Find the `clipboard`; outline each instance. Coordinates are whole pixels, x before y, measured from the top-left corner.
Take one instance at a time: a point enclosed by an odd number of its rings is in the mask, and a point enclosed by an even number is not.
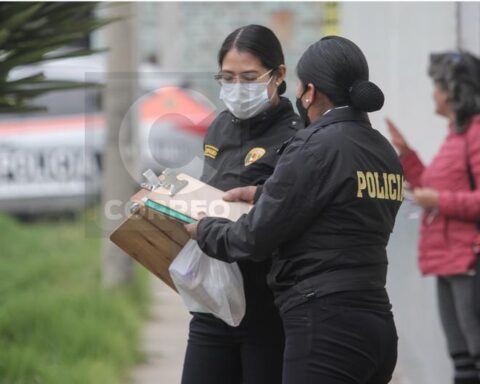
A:
[[[210,186],[186,174],[176,172],[167,168],[159,177],[151,170],[146,171],[144,175],[148,182],[142,184],[142,189],[130,198],[131,205],[129,217],[110,234],[110,240],[170,287],[176,289],[168,271],[169,266],[190,238],[184,227],[184,223],[194,223],[198,221],[200,212],[206,212],[208,216],[222,217],[235,221],[241,216],[249,212],[253,205],[241,202],[225,202],[222,198],[225,192]]]

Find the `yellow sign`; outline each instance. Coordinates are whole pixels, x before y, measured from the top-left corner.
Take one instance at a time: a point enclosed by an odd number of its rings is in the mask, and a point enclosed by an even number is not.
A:
[[[256,147],[250,150],[245,158],[245,166],[248,166],[256,161],[262,157],[263,157],[266,152],[267,151],[263,148],[259,147]]]
[[[321,30],[322,36],[326,36],[337,35],[337,37],[340,33],[339,28],[339,4],[336,2],[322,2],[322,19]]]

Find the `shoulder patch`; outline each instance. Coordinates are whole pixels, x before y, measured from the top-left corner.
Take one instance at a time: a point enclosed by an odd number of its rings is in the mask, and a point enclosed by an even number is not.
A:
[[[256,147],[252,149],[251,149],[246,156],[244,162],[245,166],[249,166],[250,165],[265,155],[266,151],[265,148],[260,147]]]
[[[214,159],[217,157],[219,149],[216,147],[212,145],[205,144],[204,149],[204,156],[210,157],[210,158]]]

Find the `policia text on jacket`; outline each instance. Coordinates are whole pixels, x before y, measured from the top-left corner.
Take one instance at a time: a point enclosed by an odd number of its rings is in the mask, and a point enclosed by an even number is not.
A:
[[[403,187],[404,183],[404,177],[399,174],[388,173],[384,172],[380,174],[377,172],[369,172],[357,171],[357,177],[358,187],[357,198],[363,198],[367,196],[372,198],[403,201],[404,193]]]

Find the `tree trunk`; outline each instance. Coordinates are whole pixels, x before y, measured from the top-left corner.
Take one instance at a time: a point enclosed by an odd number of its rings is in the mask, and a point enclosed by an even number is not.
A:
[[[116,286],[130,282],[133,276],[133,260],[109,240],[109,235],[126,217],[126,208],[130,198],[138,189],[138,185],[135,181],[138,169],[138,120],[134,107],[134,103],[137,97],[138,69],[138,55],[137,51],[138,41],[136,33],[136,3],[118,3],[108,7],[109,16],[125,18],[124,20],[114,23],[106,28],[106,36],[108,51],[105,97],[105,109],[107,128],[102,196],[103,239],[103,273],[102,277],[104,285],[108,287]]]

